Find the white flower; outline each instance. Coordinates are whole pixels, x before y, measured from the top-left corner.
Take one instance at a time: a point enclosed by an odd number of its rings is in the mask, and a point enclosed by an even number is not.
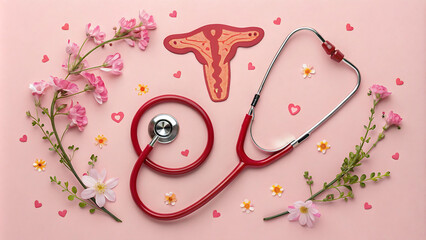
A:
[[[289,206],[288,210],[289,214],[288,217],[289,221],[294,221],[298,220],[299,222],[302,226],[306,225],[309,227],[313,227],[313,224],[315,220],[314,216],[315,217],[319,217],[321,216],[318,210],[314,204],[310,200],[305,202],[299,201],[295,202],[293,206]]]
[[[313,75],[311,74],[315,74],[315,71],[312,66],[306,65],[308,64],[303,64],[302,67],[301,71],[303,75],[304,78],[309,77],[309,78]]]
[[[243,212],[249,213],[254,211],[254,208],[250,201],[247,199],[246,199],[240,204],[240,208],[241,207]]]
[[[89,169],[89,175],[82,176],[82,181],[87,187],[81,194],[82,199],[87,199],[95,197],[96,203],[99,207],[103,207],[105,204],[105,198],[110,201],[114,202],[116,198],[114,191],[111,189],[118,185],[118,178],[113,178],[109,179],[105,182],[104,182],[106,174],[105,168],[100,174],[94,169]]]

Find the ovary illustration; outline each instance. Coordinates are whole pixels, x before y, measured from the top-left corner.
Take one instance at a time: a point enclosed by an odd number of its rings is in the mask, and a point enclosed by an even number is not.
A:
[[[201,27],[188,33],[170,35],[164,39],[164,46],[171,52],[179,54],[184,54],[189,52],[193,52],[196,58],[203,66],[205,82],[208,90],[209,95],[212,101],[217,102],[225,101],[229,97],[230,79],[230,61],[235,55],[238,47],[250,47],[255,45],[261,41],[264,35],[263,29],[256,27],[239,28],[220,24],[213,24]]]

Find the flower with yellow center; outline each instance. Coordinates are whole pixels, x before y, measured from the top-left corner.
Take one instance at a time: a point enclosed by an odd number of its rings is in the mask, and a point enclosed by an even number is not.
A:
[[[276,184],[274,186],[273,184],[270,188],[270,189],[272,192],[272,196],[277,196],[281,197],[283,192],[283,188],[280,185]]]
[[[47,162],[41,159],[40,160],[38,159],[37,158],[33,164],[33,166],[38,172],[45,171],[46,166],[47,164],[45,163]]]
[[[112,178],[105,181],[106,174],[106,170],[104,170],[99,173],[94,169],[89,169],[89,175],[84,175],[82,178],[83,183],[88,187],[82,191],[81,196],[84,199],[89,199],[95,197],[96,204],[100,207],[102,207],[105,205],[106,199],[113,202],[116,200],[116,195],[112,189],[117,186],[119,181],[118,178]]]
[[[176,195],[175,193],[171,192],[167,193],[165,193],[164,203],[167,205],[175,206],[173,205],[175,205],[177,200]]]
[[[306,65],[308,64],[303,64],[302,67],[302,71],[301,71],[303,75],[304,78],[309,77],[309,78],[313,75],[311,74],[315,74],[315,71],[312,66]]]
[[[102,149],[103,146],[106,145],[108,140],[106,140],[108,139],[103,136],[105,135],[98,135],[95,139],[96,142],[95,145],[100,145],[98,146]]]
[[[298,221],[302,226],[306,225],[309,227],[313,227],[315,220],[315,218],[319,218],[321,215],[319,211],[313,203],[311,200],[305,202],[299,201],[295,202],[293,205],[288,207],[288,211],[289,213],[288,217],[289,221]]]
[[[243,212],[249,213],[254,211],[254,207],[253,206],[249,200],[245,199],[240,205],[240,208],[241,206]]]
[[[330,146],[326,140],[324,140],[322,141],[318,143],[317,142],[317,147],[318,151],[323,153],[324,155],[326,152],[326,150],[330,149],[331,146]]]
[[[149,91],[149,87],[148,89],[147,85],[138,84],[138,87],[134,89],[137,91],[138,91],[138,95],[142,95],[148,92]]]

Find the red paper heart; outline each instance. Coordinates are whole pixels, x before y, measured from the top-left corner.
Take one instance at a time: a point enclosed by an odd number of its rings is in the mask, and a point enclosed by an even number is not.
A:
[[[392,154],[392,158],[395,160],[398,160],[399,158],[399,153],[397,152],[393,155]]]
[[[251,63],[253,62],[249,62],[248,65],[248,70],[255,70],[255,66]]]
[[[372,208],[372,205],[368,204],[368,202],[365,202],[364,205],[364,209],[368,210]]]
[[[354,29],[348,22],[346,25],[346,30],[348,31],[352,31]]]
[[[177,17],[177,13],[174,9],[173,12],[169,14],[170,17],[175,18]]]
[[[63,30],[69,30],[69,25],[70,24],[66,23],[60,28]]]
[[[64,211],[58,211],[59,216],[64,217],[66,216],[67,212],[67,210],[62,210]]]
[[[185,151],[181,151],[181,154],[186,157],[188,156],[189,152],[189,151],[187,148]]]
[[[405,82],[399,79],[401,78],[397,78],[396,80],[396,84],[399,85],[403,85],[404,83]]]
[[[39,208],[42,207],[42,203],[41,203],[37,200],[35,200],[34,204],[35,208]]]
[[[213,213],[213,218],[217,218],[221,216],[221,214],[216,210],[214,210]]]
[[[280,25],[281,21],[281,18],[279,17],[272,22],[276,25]]]
[[[49,59],[47,55],[44,55],[42,59],[42,62],[45,63],[48,61],[49,61]]]
[[[19,140],[21,142],[27,142],[27,135],[23,135]]]
[[[288,109],[291,115],[295,115],[299,113],[301,109],[302,108],[298,105],[295,105],[292,103],[288,105]]]
[[[178,71],[172,75],[176,78],[180,78],[181,76],[181,71]]]
[[[120,123],[124,117],[124,113],[123,112],[119,112],[117,113],[112,113],[111,116],[112,120],[118,123]]]

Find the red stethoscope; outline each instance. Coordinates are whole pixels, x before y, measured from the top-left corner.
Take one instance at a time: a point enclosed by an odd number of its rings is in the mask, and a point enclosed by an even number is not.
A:
[[[164,95],[156,97],[148,101],[137,111],[132,122],[131,129],[131,137],[133,146],[136,152],[139,157],[135,164],[131,174],[130,183],[130,188],[132,196],[135,202],[140,209],[147,214],[157,219],[164,220],[172,220],[181,218],[193,212],[204,205],[212,199],[219,193],[246,167],[263,167],[282,157],[307,138],[308,138],[313,131],[322,124],[341,108],[357,90],[359,87],[361,79],[359,71],[354,65],[344,58],[343,54],[338,50],[329,42],[324,40],[320,34],[312,28],[303,27],[295,30],[289,34],[280,47],[272,61],[258,90],[251,104],[250,110],[246,115],[242,124],[236,146],[236,151],[239,158],[239,163],[220,183],[203,197],[191,205],[179,211],[172,213],[158,213],[147,207],[140,199],[137,189],[137,178],[141,167],[144,164],[154,170],[166,174],[176,175],[186,173],[193,170],[202,164],[207,158],[211,151],[214,140],[214,133],[212,124],[209,117],[202,107],[190,99],[176,95]],[[298,138],[279,148],[271,150],[260,147],[254,140],[251,129],[254,121],[254,110],[271,69],[285,45],[292,35],[301,30],[307,30],[313,32],[322,42],[322,46],[328,55],[334,60],[338,62],[343,61],[357,73],[357,83],[354,89],[328,114],[310,129],[303,134]],[[187,166],[179,168],[168,168],[155,163],[147,157],[156,142],[164,143],[168,143],[174,140],[179,130],[179,126],[176,120],[171,115],[161,114],[154,117],[149,124],[149,132],[152,138],[151,142],[142,150],[138,140],[137,131],[140,119],[147,110],[154,106],[166,102],[174,102],[186,105],[196,111],[203,119],[207,129],[208,136],[207,143],[204,150],[197,160]],[[262,150],[271,153],[269,156],[261,160],[255,160],[248,157],[244,150],[244,143],[249,128],[250,135],[255,145]]]

